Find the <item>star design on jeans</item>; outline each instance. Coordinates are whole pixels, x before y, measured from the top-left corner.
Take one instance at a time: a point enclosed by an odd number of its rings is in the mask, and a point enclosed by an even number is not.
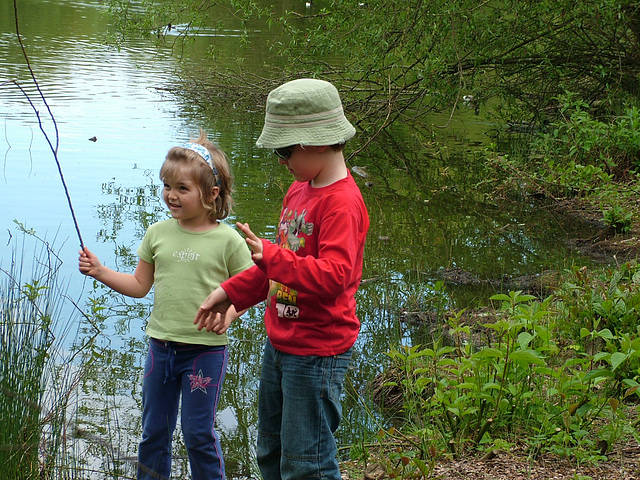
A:
[[[191,383],[190,385],[191,387],[191,392],[194,392],[196,390],[200,390],[206,394],[207,392],[206,387],[211,386],[211,377],[204,377],[201,369],[196,376],[192,374],[188,376]]]

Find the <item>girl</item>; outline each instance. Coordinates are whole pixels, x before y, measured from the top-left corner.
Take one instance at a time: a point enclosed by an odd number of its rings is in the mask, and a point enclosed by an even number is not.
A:
[[[136,298],[144,297],[154,284],[154,303],[146,330],[150,343],[144,374],[142,396],[142,437],[138,454],[138,480],[168,478],[171,472],[171,442],[177,419],[179,401],[182,396],[181,424],[193,480],[225,478],[224,462],[218,436],[214,429],[215,415],[228,360],[228,337],[196,330],[193,319],[203,299],[223,281],[253,265],[250,252],[243,238],[229,226],[219,222],[230,214],[232,178],[225,154],[209,141],[201,129],[199,139],[182,146],[170,149],[160,171],[160,178],[164,185],[162,196],[173,218],[153,224],[147,231],[138,250],[139,262],[133,274],[120,273],[102,265],[97,257],[87,249],[80,251],[79,270],[118,292]]]

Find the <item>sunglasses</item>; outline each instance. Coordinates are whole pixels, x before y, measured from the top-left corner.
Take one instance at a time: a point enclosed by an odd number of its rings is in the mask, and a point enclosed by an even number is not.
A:
[[[294,146],[290,146],[278,148],[273,150],[274,154],[281,159],[286,160],[287,160],[291,157],[294,147],[295,149],[295,144]]]

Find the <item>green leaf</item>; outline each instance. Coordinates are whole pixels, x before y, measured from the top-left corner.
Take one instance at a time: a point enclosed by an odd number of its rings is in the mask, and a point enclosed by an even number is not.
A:
[[[532,364],[541,365],[545,365],[544,359],[536,352],[532,350],[526,349],[528,350],[522,350],[514,351],[511,355],[511,359],[516,362],[520,364],[528,365]]]
[[[616,352],[611,355],[611,365],[613,370],[614,370],[623,363],[624,363],[627,358],[628,358],[628,354],[625,354],[620,352]]]
[[[469,389],[473,390],[476,388],[476,384],[475,384],[471,382],[464,382],[457,385],[456,388],[461,389]]]
[[[511,297],[505,294],[497,294],[490,297],[490,300],[497,300],[509,302],[511,301]]]
[[[518,336],[518,342],[521,348],[525,349],[533,339],[534,337],[535,336],[527,332],[521,332]]]
[[[593,359],[594,363],[598,362],[602,360],[605,360],[609,362],[609,361],[611,354],[608,352],[600,352],[596,354]]]
[[[482,390],[493,389],[500,389],[500,384],[495,382],[488,382],[483,385]]]
[[[487,347],[473,354],[471,358],[499,358],[505,356],[505,352],[499,349]]]
[[[413,458],[412,460],[419,470],[423,475],[426,479],[430,472],[428,467],[426,463],[422,460],[418,458]]]
[[[609,369],[596,369],[588,372],[584,375],[582,379],[583,383],[587,383],[599,379],[606,378],[610,378],[614,376],[614,373]]]
[[[609,339],[610,340],[614,338],[614,336],[610,330],[605,328],[606,329],[603,329],[598,332],[598,336],[605,339]]]

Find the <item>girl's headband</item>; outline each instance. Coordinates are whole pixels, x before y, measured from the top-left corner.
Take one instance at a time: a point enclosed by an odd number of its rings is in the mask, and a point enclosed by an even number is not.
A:
[[[217,186],[220,186],[220,177],[216,168],[214,164],[212,156],[208,149],[202,145],[195,143],[187,143],[181,147],[192,151],[202,157],[205,161],[211,168],[215,177]]]

